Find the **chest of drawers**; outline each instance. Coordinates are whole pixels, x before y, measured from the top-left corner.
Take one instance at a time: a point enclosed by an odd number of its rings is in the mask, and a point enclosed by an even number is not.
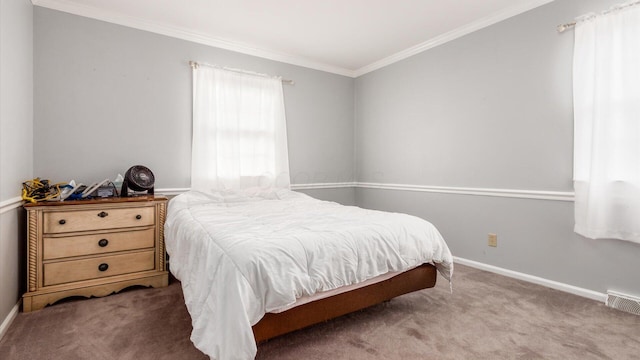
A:
[[[27,312],[40,309],[63,298],[71,296],[105,296],[133,285],[160,287],[168,285],[168,273],[166,269],[163,231],[167,199],[160,196],[143,196],[137,197],[29,204],[25,205],[27,213],[27,291],[23,296],[23,311]]]

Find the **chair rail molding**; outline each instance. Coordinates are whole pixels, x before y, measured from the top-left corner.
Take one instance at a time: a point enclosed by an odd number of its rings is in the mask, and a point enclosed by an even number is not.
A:
[[[356,182],[354,187],[372,189],[395,190],[421,192],[427,192],[451,194],[483,196],[517,198],[543,200],[566,201],[570,202],[574,201],[574,192],[547,191],[541,190],[528,190],[510,189],[488,188],[454,187],[401,184],[380,183],[364,182]]]
[[[499,197],[545,200],[574,202],[574,192],[568,192],[537,190],[507,189],[491,188],[453,187],[404,184],[363,182],[332,182],[330,183],[319,183],[291,184],[291,190],[333,189],[340,188],[356,188],[388,190],[422,192],[426,192],[450,194]],[[16,197],[0,202],[0,214],[22,206],[23,202],[20,197]],[[154,191],[159,194],[174,196],[190,191],[190,188],[159,188]]]
[[[298,184],[291,184],[291,190],[299,190],[320,189],[343,188],[349,188],[355,186],[355,182],[338,182],[334,183],[320,183]]]
[[[23,202],[21,197],[15,197],[10,199],[6,200],[0,202],[0,214],[2,214],[19,207],[22,206]]]

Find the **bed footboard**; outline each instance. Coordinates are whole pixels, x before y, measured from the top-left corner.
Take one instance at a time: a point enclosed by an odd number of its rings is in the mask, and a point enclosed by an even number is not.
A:
[[[267,313],[253,328],[254,337],[257,343],[315,324],[353,312],[385,301],[404,294],[435,286],[437,274],[436,268],[429,264],[424,264],[418,267],[383,281],[351,291],[308,303],[288,310],[281,313]]]

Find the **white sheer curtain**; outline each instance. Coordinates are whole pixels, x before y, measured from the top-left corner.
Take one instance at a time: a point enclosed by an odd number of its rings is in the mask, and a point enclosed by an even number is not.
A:
[[[277,188],[290,188],[285,114],[282,84],[282,79],[242,73],[201,65],[193,69],[193,122],[191,188],[199,191],[226,190],[262,191]]]
[[[575,232],[590,238],[612,238],[640,242],[640,6],[626,6],[602,15],[578,19],[575,31],[574,70],[574,176],[575,198]]]

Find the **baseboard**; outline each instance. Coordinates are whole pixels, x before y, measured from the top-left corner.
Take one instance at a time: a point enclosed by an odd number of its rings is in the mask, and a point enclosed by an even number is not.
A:
[[[4,320],[0,326],[0,340],[2,339],[5,334],[8,330],[9,327],[18,315],[21,303],[21,300],[16,303],[16,304],[9,313]]]
[[[594,291],[559,282],[531,275],[486,264],[458,257],[454,257],[454,263],[457,263],[478,269],[517,279],[558,290],[601,302],[605,303],[607,299],[607,294]]]

